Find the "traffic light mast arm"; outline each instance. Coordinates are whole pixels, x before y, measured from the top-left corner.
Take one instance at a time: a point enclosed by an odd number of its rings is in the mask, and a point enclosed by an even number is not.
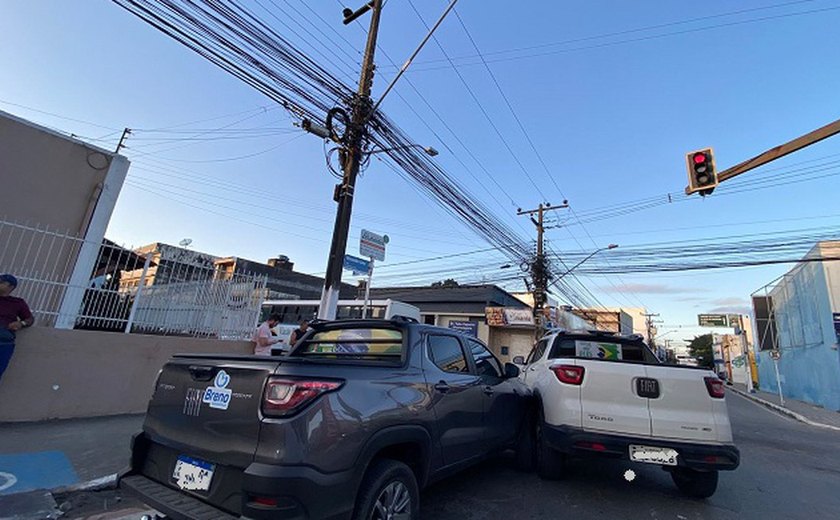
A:
[[[754,157],[725,170],[721,171],[716,175],[719,183],[733,178],[739,175],[780,158],[832,136],[840,133],[840,119],[829,124],[783,144],[770,149]]]

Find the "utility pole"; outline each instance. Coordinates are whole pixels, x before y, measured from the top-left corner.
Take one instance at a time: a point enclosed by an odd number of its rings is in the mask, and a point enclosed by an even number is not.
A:
[[[536,227],[537,231],[536,254],[535,258],[531,265],[531,272],[533,284],[533,292],[534,306],[533,311],[536,328],[535,334],[536,339],[540,339],[544,333],[544,308],[547,298],[549,275],[548,267],[544,253],[544,212],[553,210],[567,208],[569,204],[565,201],[562,205],[552,206],[548,203],[540,203],[536,209],[530,210],[518,210],[516,215],[529,215],[530,220]],[[537,220],[532,216],[537,214]]]
[[[331,320],[335,319],[345,252],[349,230],[356,179],[359,171],[362,153],[362,145],[366,132],[366,123],[369,118],[371,107],[370,95],[374,74],[374,57],[383,0],[373,0],[355,13],[345,13],[345,20],[354,19],[368,9],[372,10],[370,26],[365,53],[360,76],[358,90],[352,101],[351,116],[347,129],[347,139],[341,151],[343,174],[342,181],[338,188],[338,205],[325,278],[325,282],[317,318]]]
[[[117,146],[114,153],[117,155],[124,146],[124,143],[128,136],[132,133],[131,129],[126,127],[123,131]]]
[[[647,341],[648,345],[651,349],[655,349],[654,341],[653,328],[654,322],[653,318],[661,316],[657,313],[647,313],[643,315],[646,317],[646,321]]]

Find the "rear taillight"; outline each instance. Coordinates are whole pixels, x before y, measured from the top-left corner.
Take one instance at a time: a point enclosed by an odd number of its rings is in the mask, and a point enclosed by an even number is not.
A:
[[[584,367],[571,365],[559,365],[551,367],[551,369],[559,381],[563,383],[574,385],[581,385],[584,377]]]
[[[299,411],[321,395],[339,389],[344,382],[332,380],[302,380],[279,378],[277,379],[269,379],[263,396],[262,409],[264,415],[279,417],[291,415]]]
[[[712,398],[724,398],[725,394],[725,386],[722,380],[717,377],[708,376],[704,378],[707,390],[709,394]]]

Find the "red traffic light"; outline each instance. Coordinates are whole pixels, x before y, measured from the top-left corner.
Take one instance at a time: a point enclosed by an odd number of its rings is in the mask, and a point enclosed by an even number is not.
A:
[[[693,157],[693,161],[695,164],[699,164],[705,162],[706,162],[707,158],[705,153],[696,153]]]

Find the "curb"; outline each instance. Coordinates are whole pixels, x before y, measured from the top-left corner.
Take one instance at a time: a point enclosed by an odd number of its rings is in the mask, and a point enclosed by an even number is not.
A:
[[[117,480],[118,474],[114,473],[106,476],[84,482],[79,483],[50,490],[51,493],[56,494],[63,494],[84,491],[97,491],[109,489],[115,489],[117,486]]]
[[[840,431],[840,427],[835,426],[813,421],[800,414],[782,406],[776,404],[753,395],[735,388],[731,386],[727,386],[727,389],[732,391],[765,407],[798,421],[808,425],[832,430],[836,431]]]

